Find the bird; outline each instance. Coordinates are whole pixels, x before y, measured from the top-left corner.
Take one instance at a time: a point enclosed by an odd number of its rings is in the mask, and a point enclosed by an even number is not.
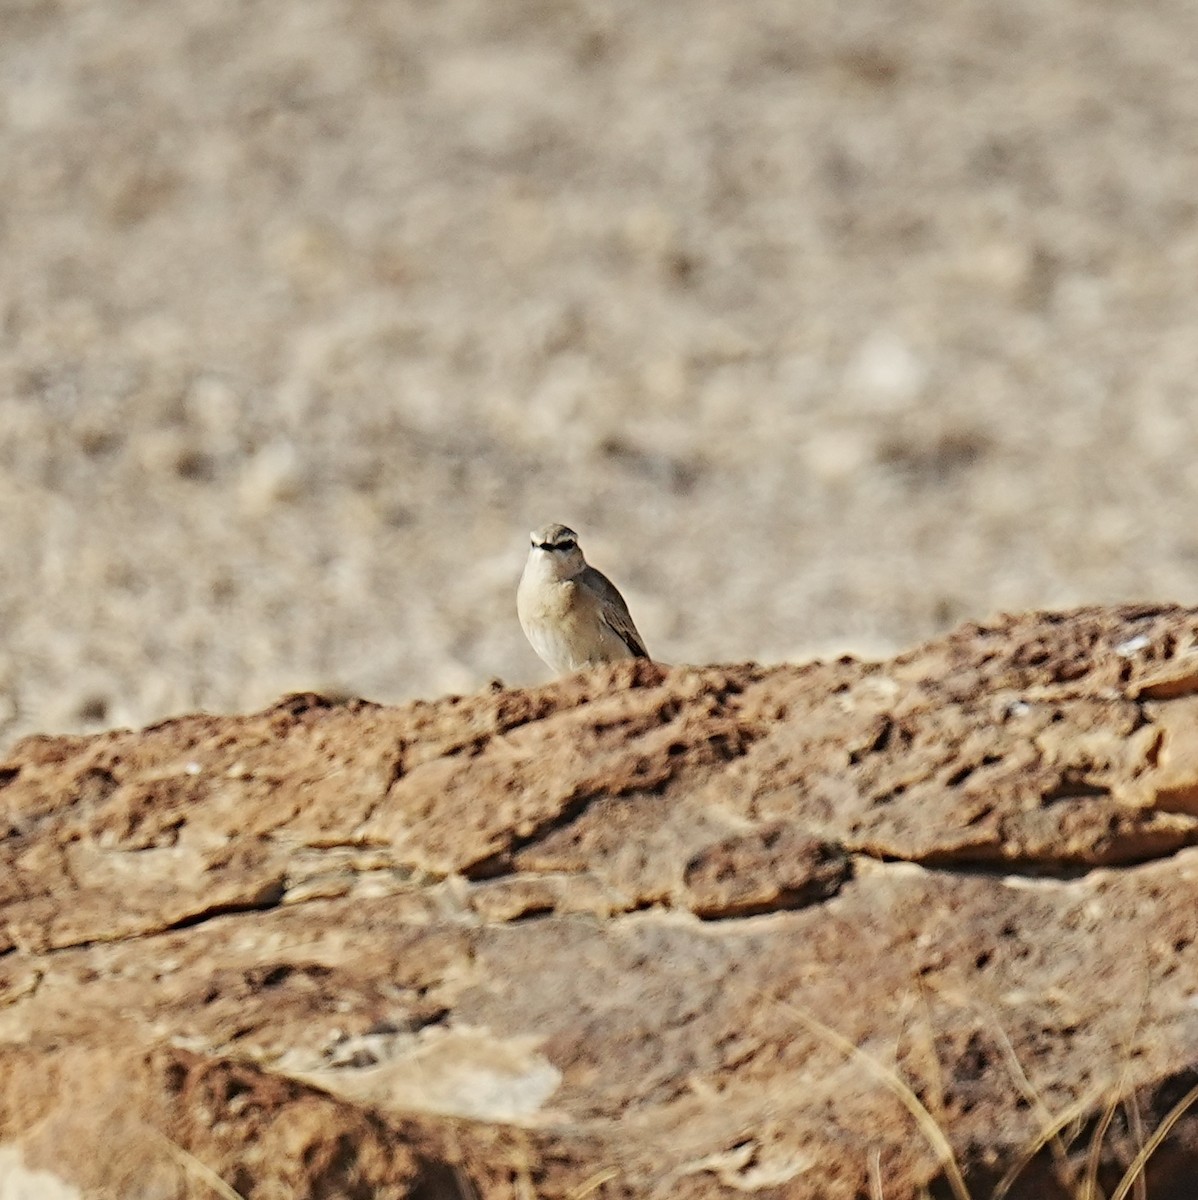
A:
[[[531,547],[517,591],[517,610],[521,626],[534,651],[553,671],[564,674],[598,663],[630,658],[650,658],[621,594],[607,577],[586,562],[574,530],[555,522],[530,532]]]

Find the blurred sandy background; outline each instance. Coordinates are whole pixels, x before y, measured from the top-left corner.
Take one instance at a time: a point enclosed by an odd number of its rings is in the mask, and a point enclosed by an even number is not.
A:
[[[1198,10],[1192,0],[991,0],[746,0],[681,4],[635,0],[184,0],[0,0],[0,507],[5,551],[0,582],[0,736],[148,721],[180,710],[256,707],[288,689],[332,687],[387,700],[545,678],[514,618],[514,591],[531,525],[562,519],[580,530],[589,558],[620,583],[653,654],[668,661],[779,659],[836,651],[884,652],[996,609],[1198,595]]]

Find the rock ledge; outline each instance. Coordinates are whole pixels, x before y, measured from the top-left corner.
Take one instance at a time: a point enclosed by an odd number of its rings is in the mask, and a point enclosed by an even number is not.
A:
[[[1147,1139],[1198,1078],[1198,609],[1127,607],[1017,616],[965,627],[889,662],[678,668],[631,662],[526,691],[500,690],[392,709],[301,694],[251,717],[194,716],[89,738],[26,738],[0,767],[0,1132],[6,1155],[88,1193],[163,1197],[212,1195],[209,1171],[245,1197],[704,1197],[745,1193],[825,1199],[935,1195],[1071,1198],[1092,1170],[1110,1195]],[[1186,1112],[1147,1162],[1148,1195],[1189,1199],[1198,1169],[1198,1117]],[[952,1150],[922,1136],[909,1111],[916,1097]]]

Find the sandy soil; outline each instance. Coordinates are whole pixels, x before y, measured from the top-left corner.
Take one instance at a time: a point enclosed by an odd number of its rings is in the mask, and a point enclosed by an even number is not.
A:
[[[305,0],[147,5],[141,0],[6,0],[0,55],[0,497],[6,553],[0,584],[2,735],[145,721],[185,709],[257,706],[285,690],[318,686],[392,699],[544,678],[514,619],[514,591],[530,525],[561,519],[579,528],[592,560],[620,583],[652,652],[667,661],[778,659],[843,649],[879,652],[994,610],[1133,598],[1193,600],[1198,580],[1198,438],[1194,419],[1198,337],[1198,7],[1189,1],[1004,0],[1004,4],[817,0],[646,5],[639,0]]]

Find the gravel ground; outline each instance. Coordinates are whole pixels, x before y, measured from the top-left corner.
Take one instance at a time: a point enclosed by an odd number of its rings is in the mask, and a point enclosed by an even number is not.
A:
[[[579,529],[590,558],[621,585],[652,652],[667,661],[774,660],[850,650],[879,653],[997,610],[1128,599],[1192,600],[1198,583],[1198,57],[1198,7],[1189,0],[1012,0],[948,5],[930,0],[771,0],[646,4],[639,0],[208,0],[169,6],[134,0],[3,0],[0,60],[0,491],[9,566],[0,579],[2,736],[143,722],[184,710],[255,707],[290,689],[339,689],[387,700],[545,678],[514,618],[514,590],[531,525],[562,519]]]

